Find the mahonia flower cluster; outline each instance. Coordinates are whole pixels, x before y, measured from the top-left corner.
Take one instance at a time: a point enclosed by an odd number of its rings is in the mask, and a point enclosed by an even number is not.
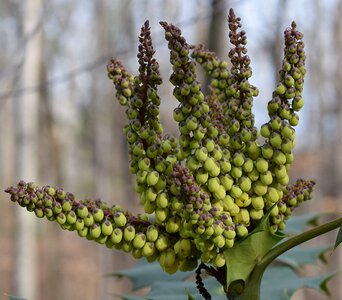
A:
[[[118,206],[109,207],[101,201],[79,201],[71,194],[49,186],[39,188],[31,183],[19,182],[18,186],[7,188],[12,200],[32,211],[39,217],[46,217],[52,221],[56,220],[63,229],[76,230],[79,235],[106,245],[110,248],[131,252],[135,258],[146,257],[148,261],[158,260],[162,268],[169,273],[195,269],[199,260],[219,268],[225,265],[224,251],[253,231],[264,216],[269,213],[270,232],[274,233],[285,229],[285,222],[291,215],[294,208],[310,198],[315,182],[300,179],[293,185],[289,184],[288,170],[293,160],[293,149],[295,142],[295,127],[299,119],[297,113],[303,106],[302,92],[305,72],[305,56],[301,33],[297,31],[295,22],[285,32],[285,45],[284,56],[279,82],[268,104],[269,121],[258,130],[255,126],[252,110],[253,100],[258,94],[258,89],[249,82],[252,72],[246,47],[247,39],[238,18],[231,9],[228,16],[229,38],[233,46],[228,55],[232,67],[201,45],[189,45],[176,26],[163,22],[159,22],[165,31],[173,71],[169,80],[174,85],[173,94],[180,104],[173,110],[173,118],[177,122],[180,133],[179,137],[164,135],[159,116],[159,107],[161,100],[158,94],[158,87],[162,82],[157,61],[153,57],[154,53],[149,24],[147,20],[140,31],[138,52],[139,76],[130,75],[119,60],[112,59],[107,66],[108,74],[116,89],[116,98],[125,109],[128,122],[124,129],[128,144],[130,161],[129,168],[136,180],[135,189],[146,214],[135,216]],[[201,65],[210,79],[210,83],[207,95],[202,92],[202,87],[196,76],[196,64]]]

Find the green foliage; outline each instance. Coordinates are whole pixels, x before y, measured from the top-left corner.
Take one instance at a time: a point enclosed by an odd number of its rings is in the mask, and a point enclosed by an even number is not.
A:
[[[336,240],[334,248],[337,248],[342,241],[342,224],[339,229],[339,230]]]

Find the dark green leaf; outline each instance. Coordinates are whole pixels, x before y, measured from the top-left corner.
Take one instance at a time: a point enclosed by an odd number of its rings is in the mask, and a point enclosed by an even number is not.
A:
[[[9,300],[28,300],[26,298],[18,297],[9,295],[5,295],[9,297]]]
[[[316,264],[317,260],[319,259],[324,262],[325,262],[324,255],[328,250],[332,249],[332,246],[321,246],[317,247],[296,247],[286,252],[276,259],[279,261],[286,264],[295,269],[299,268],[304,265],[311,264]]]
[[[170,275],[163,271],[158,263],[149,263],[143,260],[135,266],[131,268],[119,271],[113,272],[107,276],[124,277],[128,278],[132,281],[133,287],[133,291],[144,287],[150,286],[152,282],[161,281],[169,282],[172,281],[180,281],[184,279],[191,274],[194,274],[191,272],[178,272],[174,274]]]
[[[285,266],[279,267],[270,267],[267,269],[263,278],[261,290],[261,299],[266,300],[287,300],[291,299],[292,295],[299,289],[304,288],[310,288],[315,289],[329,295],[327,287],[327,283],[330,279],[334,277],[334,274],[326,274],[321,276],[311,277],[301,277],[297,275],[294,271]]]
[[[292,234],[290,235],[302,233],[308,225],[317,225],[318,219],[324,214],[320,213],[306,213],[308,214],[298,215],[293,215],[286,223],[286,228],[285,233],[288,234]]]
[[[342,241],[342,225],[341,225],[337,236],[334,248],[336,249]]]

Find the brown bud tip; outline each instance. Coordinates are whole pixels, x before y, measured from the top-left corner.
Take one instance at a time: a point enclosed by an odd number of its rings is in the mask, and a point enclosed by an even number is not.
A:
[[[292,29],[295,29],[296,28],[296,24],[295,21],[292,21],[291,25]]]
[[[229,17],[231,18],[235,18],[235,13],[233,9],[234,8],[230,8],[229,13]]]

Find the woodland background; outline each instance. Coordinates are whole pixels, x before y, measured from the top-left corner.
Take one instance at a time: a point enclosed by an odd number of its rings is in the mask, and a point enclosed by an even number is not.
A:
[[[80,238],[74,233],[60,230],[58,226],[46,220],[36,220],[35,216],[11,203],[3,190],[20,179],[58,186],[74,193],[79,198],[100,198],[112,204],[117,203],[134,212],[140,212],[128,166],[127,148],[122,129],[125,123],[125,112],[115,100],[114,88],[106,74],[106,63],[112,56],[121,59],[130,71],[135,73],[137,69],[136,52],[140,27],[146,19],[150,20],[152,35],[164,82],[160,90],[161,100],[161,118],[166,132],[177,134],[177,129],[172,119],[172,109],[178,105],[172,94],[172,87],[168,80],[171,70],[167,45],[163,38],[163,31],[157,22],[164,20],[178,25],[189,43],[203,43],[225,60],[229,48],[226,18],[230,6],[242,19],[242,23],[248,37],[248,47],[253,69],[252,83],[259,87],[260,93],[254,104],[257,126],[267,121],[266,105],[275,87],[283,50],[283,32],[293,19],[304,34],[307,54],[307,72],[305,90],[306,105],[302,111],[292,176],[317,179],[317,185],[313,200],[303,205],[299,212],[341,211],[342,185],[342,0],[209,0],[149,0],[95,0],[0,0],[0,254],[0,299],[7,299],[7,293],[36,300],[79,299],[115,299],[111,294],[129,290],[129,284],[103,275],[134,264],[135,260],[126,254],[109,250],[104,247]],[[326,271],[341,269],[342,253],[340,249],[327,257],[330,263]],[[342,299],[340,277],[329,283],[335,299]],[[296,299],[323,299],[317,292],[301,291],[296,294]],[[315,240],[316,244],[332,243],[334,234]],[[318,272],[315,268],[307,272]]]

